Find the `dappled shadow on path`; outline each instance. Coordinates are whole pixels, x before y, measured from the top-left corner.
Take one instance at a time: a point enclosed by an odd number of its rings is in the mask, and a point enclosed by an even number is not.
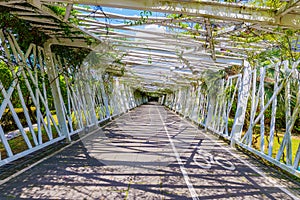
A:
[[[281,191],[277,186],[272,184],[264,177],[258,174],[245,163],[234,157],[223,147],[207,138],[202,132],[160,106],[154,105],[145,105],[129,113],[122,116],[104,128],[85,138],[20,175],[0,186],[0,199],[30,199],[34,198],[43,199],[191,199],[190,189],[186,184],[188,180],[200,199],[291,199],[288,195]],[[182,163],[178,162],[172,147],[172,142]],[[159,115],[163,115],[164,123],[160,120]],[[182,173],[182,169],[186,171],[185,179]],[[235,167],[229,170],[229,163]],[[204,159],[206,154],[210,156]]]

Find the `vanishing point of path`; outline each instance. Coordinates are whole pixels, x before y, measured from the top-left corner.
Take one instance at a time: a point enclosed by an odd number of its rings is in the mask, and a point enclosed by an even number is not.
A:
[[[162,106],[155,104],[148,104],[137,108],[125,114],[103,127],[96,130],[85,136],[83,135],[80,141],[72,144],[68,147],[1,185],[0,190],[0,199],[110,199],[211,199],[279,199],[286,200],[296,198],[288,190],[271,180],[249,165],[248,161],[237,154],[233,153],[227,145],[222,144],[216,140],[212,140],[209,135]]]

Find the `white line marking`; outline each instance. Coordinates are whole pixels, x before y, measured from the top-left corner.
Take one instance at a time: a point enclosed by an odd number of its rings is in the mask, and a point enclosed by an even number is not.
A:
[[[161,120],[163,124],[164,128],[169,140],[176,158],[179,165],[180,165],[180,169],[184,178],[184,179],[189,190],[193,200],[199,200],[198,196],[191,182],[187,172],[176,148],[170,136],[165,123],[157,106],[156,108],[159,114]]]

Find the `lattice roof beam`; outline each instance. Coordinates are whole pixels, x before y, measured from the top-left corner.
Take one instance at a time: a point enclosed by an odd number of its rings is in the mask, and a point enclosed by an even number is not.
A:
[[[236,57],[232,57],[226,56],[216,55],[216,63],[217,62],[226,64],[231,65],[231,64],[242,65],[243,62],[243,58]],[[211,54],[199,52],[195,52],[187,55],[184,55],[185,58],[189,60],[202,61],[206,61],[214,63],[215,61],[214,61],[208,56]],[[135,57],[137,54],[141,54],[147,56],[155,56],[153,55],[169,58],[178,58],[178,55],[172,54],[165,54],[153,52],[139,51],[130,50],[128,53],[128,55],[133,54]]]
[[[46,14],[52,17],[61,21],[63,21],[63,18],[57,15],[49,8],[42,4],[43,3],[39,0],[27,0],[27,1],[31,6],[36,7],[39,11],[39,13]],[[81,31],[89,36],[94,38],[99,41],[102,41],[102,39],[96,35],[87,31],[86,31],[82,28],[74,24],[67,22],[65,22],[67,25]],[[72,4],[72,3],[73,2],[69,3]]]
[[[257,23],[269,24],[287,26],[296,28],[300,28],[300,16],[296,15],[286,14],[280,17],[276,17],[276,11],[270,8],[264,7],[256,7],[240,3],[236,3],[220,2],[204,0],[200,1],[192,0],[181,1],[175,0],[138,0],[140,1],[132,0],[62,0],[48,0],[44,2],[61,2],[79,4],[94,5],[112,7],[124,8],[140,10],[147,10],[161,12],[175,13],[180,14],[180,13],[185,14],[191,16],[198,16],[217,19],[235,21],[241,21]]]
[[[168,71],[172,68],[176,69],[178,66],[178,68],[183,65],[177,65],[177,66],[173,64],[164,64],[166,65],[161,64],[151,63],[151,64],[145,61],[144,62],[136,60],[130,59],[125,59],[122,61],[128,68],[135,67],[140,67],[145,69],[146,70],[150,70],[154,68],[157,69],[164,69]],[[191,62],[192,65],[193,63],[193,70],[191,71],[208,70],[218,70],[223,69],[227,66],[218,66],[208,62],[203,61],[199,61],[197,62]],[[144,67],[148,66],[148,69]],[[177,70],[182,70],[180,69],[179,69]]]

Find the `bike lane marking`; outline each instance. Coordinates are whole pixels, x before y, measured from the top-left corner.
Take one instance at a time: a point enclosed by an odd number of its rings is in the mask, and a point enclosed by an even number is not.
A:
[[[212,164],[216,164],[224,168],[225,169],[233,171],[236,169],[234,164],[230,161],[224,158],[219,156],[215,156],[211,153],[208,151],[200,150],[198,145],[197,148],[196,154],[197,153],[193,158],[193,161],[201,168],[206,169],[210,169],[212,166]],[[206,165],[200,164],[204,162],[199,162],[197,161],[197,157],[202,160],[205,161]],[[219,160],[222,160],[226,162],[229,166],[227,166],[220,162]]]
[[[193,200],[199,200],[199,198],[192,184],[187,172],[181,159],[177,150],[167,129],[167,127],[164,121],[158,108],[157,106],[156,108],[159,114],[159,116],[163,124],[164,128],[165,131],[167,135],[177,161],[180,167],[181,172],[184,178],[186,184],[188,188]]]
[[[206,132],[201,131],[201,134],[206,138],[217,146],[229,153],[235,158],[237,159],[244,164],[257,173],[261,176],[265,178],[271,184],[273,184],[273,186],[278,188],[293,199],[298,200],[299,198],[300,197],[296,195],[291,192],[282,185],[277,181],[268,176],[261,170],[260,169],[249,162],[245,160],[244,160],[237,155],[230,149],[228,147],[224,147],[224,146],[215,141],[215,140],[219,141],[218,140],[216,137],[215,139],[210,135]],[[190,121],[179,116],[181,120],[185,121],[193,127],[195,127],[195,124],[194,124]],[[197,133],[199,131],[200,133],[199,129],[197,129]],[[237,170],[236,168],[235,170]]]

